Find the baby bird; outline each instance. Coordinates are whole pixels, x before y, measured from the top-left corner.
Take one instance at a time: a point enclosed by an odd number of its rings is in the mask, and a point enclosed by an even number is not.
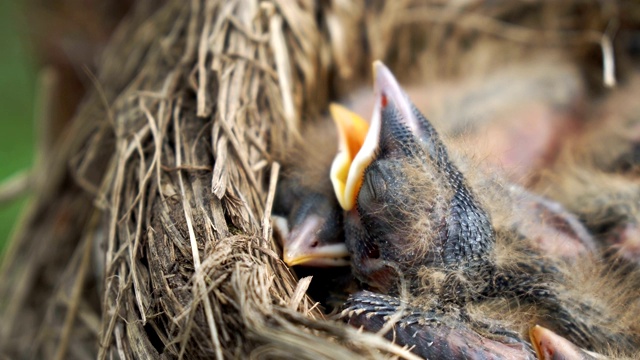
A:
[[[344,303],[348,295],[357,289],[352,289],[354,280],[349,267],[348,253],[344,241],[343,213],[334,194],[329,178],[332,150],[337,149],[337,136],[335,126],[328,118],[323,118],[307,123],[302,130],[301,137],[287,154],[277,157],[282,164],[282,175],[277,186],[273,212],[275,236],[279,238],[283,248],[283,261],[292,267],[298,278],[312,276],[312,280],[307,293],[316,301],[320,302],[326,311],[330,311]]]
[[[546,327],[580,347],[605,353],[613,347],[621,353],[632,353],[640,344],[638,276],[635,272],[619,274],[598,263],[590,253],[589,240],[580,239],[575,246],[588,249],[569,261],[547,256],[536,241],[526,237],[530,230],[517,231],[528,218],[510,217],[498,190],[473,187],[483,182],[473,178],[474,168],[467,165],[464,174],[433,127],[408,99],[389,70],[378,61],[374,66],[376,99],[370,128],[362,147],[351,163],[333,163],[348,169],[335,173],[347,176],[332,179],[339,202],[345,210],[344,221],[346,246],[351,257],[354,276],[377,292],[406,299],[412,308],[420,309],[412,317],[422,319],[421,332],[440,335],[439,340],[451,343],[454,338],[442,334],[445,328],[465,329],[487,339],[528,351],[522,344],[534,323]],[[376,319],[381,308],[388,314],[398,305],[385,301],[372,307],[369,293],[359,293],[352,296],[344,315],[348,322],[366,313],[365,319]],[[427,335],[409,339],[397,336],[396,341],[413,346],[416,353],[432,349]],[[397,329],[416,328],[413,320],[401,317]],[[520,201],[517,190],[515,195],[504,192],[504,199]],[[454,356],[437,350],[429,356]],[[448,326],[433,326],[435,317]]]
[[[543,57],[537,58],[484,74],[459,80],[440,80],[418,81],[402,87],[419,111],[431,114],[434,126],[458,150],[473,158],[482,159],[483,166],[493,166],[512,182],[523,185],[528,185],[535,180],[539,172],[550,164],[555,158],[561,145],[574,133],[581,128],[585,89],[579,69],[571,62],[556,54],[546,52]],[[355,113],[369,114],[374,106],[372,89],[362,89],[352,95],[356,101],[348,105]]]
[[[332,266],[345,266],[349,264],[347,251],[344,242],[343,215],[328,178],[332,159],[328,150],[337,148],[337,139],[335,127],[327,118],[306,125],[302,132],[301,137],[292,150],[281,160],[283,164],[283,175],[278,185],[274,206],[275,224],[281,235],[283,244],[283,260],[290,266],[300,265],[321,267]]]
[[[426,109],[448,121],[437,124],[454,141],[457,148],[467,149],[475,157],[481,157],[487,166],[498,165],[506,176],[524,184],[540,165],[540,159],[547,159],[549,153],[555,153],[555,147],[573,125],[572,114],[583,93],[583,85],[574,66],[561,59],[538,59],[525,65],[515,66],[480,78],[456,82],[441,82],[434,84],[415,84],[404,89],[422,111]],[[285,160],[285,179],[280,183],[276,210],[289,220],[286,224],[282,216],[277,223],[284,236],[284,261],[291,265],[330,267],[347,265],[345,258],[336,257],[343,253],[341,227],[341,209],[327,187],[329,181],[326,176],[332,151],[339,143],[342,148],[343,161],[351,162],[364,140],[369,125],[356,114],[369,112],[373,106],[373,92],[368,88],[360,88],[344,99],[354,113],[338,105],[330,105],[331,118],[339,125],[337,135],[324,119],[308,124],[303,128],[302,140]],[[535,211],[548,207],[542,203],[530,204],[530,211],[519,209],[522,214],[535,213],[548,219],[548,212]],[[564,236],[564,231],[546,225],[543,230],[552,237]],[[547,219],[549,224],[572,223],[571,219],[558,221]]]

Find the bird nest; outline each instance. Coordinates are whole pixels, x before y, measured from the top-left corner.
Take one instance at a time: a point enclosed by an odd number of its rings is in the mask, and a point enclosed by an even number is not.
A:
[[[306,295],[309,278],[298,279],[280,259],[280,247],[272,235],[271,211],[280,168],[277,160],[298,140],[300,125],[324,112],[329,102],[368,82],[371,60],[382,59],[402,78],[427,80],[472,76],[549,51],[579,63],[596,88],[615,80],[610,66],[616,49],[610,33],[627,25],[624,5],[581,2],[537,2],[347,1],[168,0],[149,15],[132,12],[121,24],[101,58],[94,84],[62,140],[41,164],[36,195],[2,264],[0,348],[7,356],[30,358],[291,358],[416,357],[408,351],[374,334],[364,333],[327,317],[316,303]]]

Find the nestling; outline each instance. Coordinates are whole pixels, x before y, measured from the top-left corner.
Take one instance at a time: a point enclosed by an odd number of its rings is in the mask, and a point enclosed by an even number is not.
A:
[[[616,352],[632,354],[640,344],[638,277],[636,273],[616,273],[602,264],[590,249],[589,240],[579,238],[575,246],[584,248],[569,261],[545,254],[545,247],[526,237],[527,231],[516,231],[523,226],[509,216],[499,192],[478,187],[487,176],[470,166],[459,167],[433,127],[408,99],[389,70],[379,62],[374,65],[376,101],[369,131],[362,147],[348,168],[344,191],[336,187],[340,203],[345,210],[345,239],[355,276],[378,293],[404,297],[412,307],[421,309],[428,318],[438,317],[443,323],[463,324],[481,336],[506,344],[517,344],[521,350],[529,328],[536,324],[543,325],[580,347],[606,353],[614,346]],[[364,304],[361,311],[376,316],[376,307],[364,306],[371,302],[368,293],[358,293],[351,298],[345,316],[349,319],[358,314],[351,311]],[[436,334],[443,330],[427,320],[420,331]],[[411,344],[422,351],[429,345],[414,339]],[[504,197],[515,199],[519,197],[504,193]],[[435,358],[445,353],[427,353]]]

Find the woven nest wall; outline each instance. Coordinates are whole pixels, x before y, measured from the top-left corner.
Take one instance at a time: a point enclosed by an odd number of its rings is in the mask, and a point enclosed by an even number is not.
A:
[[[637,27],[638,9],[626,3],[570,2],[488,3],[471,1],[458,4],[436,1],[346,1],[168,0],[156,8],[130,13],[121,23],[100,59],[93,87],[77,111],[71,126],[57,145],[41,162],[35,197],[2,264],[0,352],[14,358],[330,358],[414,356],[374,334],[363,333],[327,318],[315,302],[304,294],[310,279],[298,280],[280,259],[278,242],[273,239],[270,216],[280,168],[277,160],[298,140],[300,125],[321,115],[330,101],[368,82],[371,60],[383,58],[401,78],[425,81],[474,75],[539,54],[560,52],[580,65],[596,91],[612,73],[603,72],[603,52],[617,58],[617,78],[625,78],[625,57],[616,51],[625,36],[609,37],[609,31]]]

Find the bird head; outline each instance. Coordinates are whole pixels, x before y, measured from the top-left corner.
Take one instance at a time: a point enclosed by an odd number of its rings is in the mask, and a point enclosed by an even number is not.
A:
[[[333,267],[349,265],[348,254],[344,241],[343,220],[342,213],[335,199],[331,195],[313,191],[309,189],[302,189],[304,195],[299,196],[292,207],[288,219],[284,219],[284,224],[276,224],[283,238],[283,260],[290,266],[300,265],[310,267]]]
[[[493,245],[493,232],[488,214],[484,211],[467,185],[463,176],[450,160],[446,149],[432,125],[416,108],[408,98],[388,68],[378,61],[373,64],[375,103],[369,129],[361,147],[349,163],[345,162],[344,152],[338,154],[332,167],[340,170],[332,173],[331,179],[340,204],[345,211],[345,237],[355,275],[362,280],[383,290],[388,289],[398,276],[398,272],[406,274],[416,271],[422,265],[449,268],[457,268],[487,261],[487,254]],[[334,173],[346,174],[346,178],[333,177]],[[349,148],[344,143],[340,149]]]
[[[324,121],[318,126],[309,125],[303,130],[302,143],[291,153],[295,160],[290,167],[294,169],[292,176],[286,176],[277,194],[280,205],[288,214],[286,222],[281,221],[278,226],[283,239],[283,260],[290,266],[298,265],[308,267],[332,267],[349,265],[348,253],[344,242],[343,221],[343,211],[327,179],[327,174],[341,182],[343,190],[349,165],[362,145],[368,129],[368,123],[358,115],[337,104],[332,104],[330,110],[337,127],[340,140],[340,152],[329,169],[334,144],[335,127],[325,125]]]

